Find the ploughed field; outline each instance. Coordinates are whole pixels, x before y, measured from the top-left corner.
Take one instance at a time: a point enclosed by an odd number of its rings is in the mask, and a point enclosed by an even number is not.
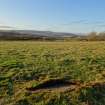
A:
[[[105,105],[105,42],[45,42],[25,41],[1,41],[0,44],[0,105]]]

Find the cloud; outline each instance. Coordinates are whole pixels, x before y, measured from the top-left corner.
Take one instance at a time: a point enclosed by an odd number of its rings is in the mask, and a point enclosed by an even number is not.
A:
[[[1,29],[16,29],[16,27],[6,25],[2,25],[1,23],[0,28]]]
[[[7,26],[0,26],[0,28],[7,28],[5,29],[9,28],[13,28],[15,27]]]

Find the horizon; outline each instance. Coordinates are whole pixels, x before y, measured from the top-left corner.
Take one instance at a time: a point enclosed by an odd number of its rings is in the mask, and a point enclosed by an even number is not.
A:
[[[104,7],[105,2],[104,0],[98,1],[100,0],[95,0],[91,1],[91,0],[86,1],[80,0],[76,1],[78,0],[45,0],[47,1],[39,0],[30,0],[32,1],[20,0],[4,0],[0,1],[0,7],[1,7],[0,11],[1,15],[0,20],[0,29],[3,30],[30,30],[47,31],[58,32],[77,33],[86,33],[94,31],[97,32],[101,32],[105,31],[105,15],[104,13],[105,9],[105,5]]]

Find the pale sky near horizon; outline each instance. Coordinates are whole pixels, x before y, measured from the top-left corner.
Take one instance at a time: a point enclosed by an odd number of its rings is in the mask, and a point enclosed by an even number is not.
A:
[[[0,28],[5,28],[5,29],[9,28],[18,29],[27,29],[38,30],[53,31],[72,32],[79,33],[83,32],[98,31],[105,31],[105,0],[0,0]]]

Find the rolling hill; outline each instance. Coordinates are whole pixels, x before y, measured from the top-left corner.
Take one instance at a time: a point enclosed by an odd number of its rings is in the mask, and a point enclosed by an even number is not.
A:
[[[46,31],[41,31],[27,30],[1,30],[0,33],[0,39],[5,39],[3,40],[9,39],[7,40],[11,39],[9,40],[16,39],[28,39],[26,40],[30,39],[34,39],[32,40],[37,39],[44,39],[42,38],[51,39],[56,39],[69,38],[78,37],[78,35],[71,33],[56,32]]]

